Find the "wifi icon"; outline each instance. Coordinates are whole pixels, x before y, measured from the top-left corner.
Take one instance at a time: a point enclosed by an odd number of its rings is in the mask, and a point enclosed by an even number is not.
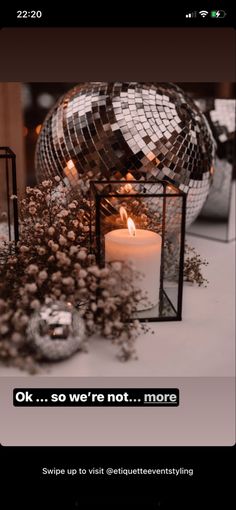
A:
[[[199,11],[199,13],[202,17],[206,17],[208,15],[208,11],[202,10],[203,11]]]

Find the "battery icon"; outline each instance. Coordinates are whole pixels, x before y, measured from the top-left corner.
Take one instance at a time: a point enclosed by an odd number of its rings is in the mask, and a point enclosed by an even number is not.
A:
[[[225,17],[227,13],[223,10],[214,10],[216,11],[211,11],[211,17],[214,18],[223,18]]]

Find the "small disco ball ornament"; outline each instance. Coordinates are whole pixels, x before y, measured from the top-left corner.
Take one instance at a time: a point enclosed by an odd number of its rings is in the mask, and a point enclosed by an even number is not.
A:
[[[70,357],[78,350],[82,347],[85,336],[85,327],[84,322],[77,311],[70,303],[65,303],[56,301],[44,305],[36,312],[32,316],[29,322],[27,331],[28,339],[40,355],[44,358],[48,360],[56,361]]]
[[[36,150],[36,169],[38,182],[59,175],[64,182],[73,186],[80,182],[92,180],[123,180],[127,179],[142,180],[156,180],[167,179],[181,190],[188,193],[186,221],[188,225],[196,218],[204,203],[208,193],[211,181],[210,172],[214,150],[214,143],[207,121],[195,103],[178,87],[173,84],[139,83],[110,83],[96,82],[76,86],[61,97],[46,117],[38,139]]]

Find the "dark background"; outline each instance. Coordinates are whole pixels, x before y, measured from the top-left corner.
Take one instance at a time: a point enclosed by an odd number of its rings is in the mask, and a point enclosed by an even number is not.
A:
[[[235,31],[230,28],[125,28],[120,28],[19,28],[0,29],[0,81],[47,82],[118,81],[144,81],[203,82],[235,82]]]
[[[174,4],[163,2],[157,4],[156,10],[153,5],[141,4],[141,6],[134,4],[127,8],[127,2],[120,0],[118,4],[111,6],[111,3],[93,3],[92,10],[89,3],[74,3],[67,6],[63,4],[57,5],[48,3],[46,7],[33,4],[29,7],[24,3],[16,7],[9,2],[3,5],[1,11],[1,22],[0,26],[24,26],[73,27],[110,26],[115,27],[124,26],[128,27],[139,26],[155,27],[156,26],[210,26],[214,27],[221,26],[234,26],[235,21],[233,5],[226,2],[217,2],[210,7],[208,1],[208,5],[198,6],[196,2],[190,3],[189,1],[186,6],[180,3]],[[216,18],[211,16],[211,10],[224,9],[227,15],[223,18]],[[43,15],[39,18],[31,16],[31,9],[41,9]],[[17,18],[17,9],[27,10],[27,18]],[[208,14],[203,18],[199,13],[201,9],[206,10]],[[194,10],[196,15],[187,20],[186,13],[193,13]]]

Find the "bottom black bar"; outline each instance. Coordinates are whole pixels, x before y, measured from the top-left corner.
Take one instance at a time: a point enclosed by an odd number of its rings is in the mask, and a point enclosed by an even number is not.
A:
[[[138,508],[146,510],[180,510],[231,509],[234,487],[232,462],[235,455],[234,447],[137,447],[81,447],[66,448],[53,447],[23,448],[0,447],[0,454],[3,477],[1,481],[1,498],[6,504],[5,508],[27,508],[60,509],[66,510],[109,509],[131,510]],[[103,475],[95,472],[98,467],[120,469],[137,469],[141,467],[149,469],[161,468],[193,470],[193,474],[165,475],[160,476],[140,475]],[[67,475],[43,474],[43,469],[61,469],[69,470]],[[79,468],[83,470],[93,469],[95,474],[83,473],[76,475],[72,471]]]

